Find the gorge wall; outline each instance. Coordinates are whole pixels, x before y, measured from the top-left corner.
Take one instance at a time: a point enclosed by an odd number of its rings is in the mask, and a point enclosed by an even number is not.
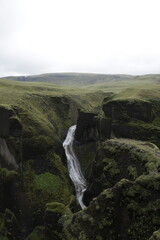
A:
[[[159,182],[160,178],[160,131],[159,118],[160,114],[159,102],[154,100],[130,99],[118,99],[113,95],[104,99],[103,103],[96,113],[89,110],[87,100],[83,99],[78,101],[69,96],[52,96],[37,94],[27,94],[18,105],[8,107],[4,106],[0,107],[0,161],[1,166],[0,171],[0,189],[3,193],[0,197],[0,238],[4,240],[44,240],[63,240],[96,240],[139,239],[143,240],[158,239],[158,230],[160,226],[159,216],[160,186]],[[76,200],[74,187],[68,175],[66,159],[62,143],[67,133],[68,128],[77,122],[74,144],[74,148],[89,186],[84,194],[83,200],[87,208],[82,211]]]

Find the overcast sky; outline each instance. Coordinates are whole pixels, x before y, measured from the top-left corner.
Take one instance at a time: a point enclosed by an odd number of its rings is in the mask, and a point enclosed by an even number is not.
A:
[[[122,73],[140,75],[138,74],[160,73],[160,0],[0,0],[0,76],[37,74],[51,72],[82,72],[105,73]]]

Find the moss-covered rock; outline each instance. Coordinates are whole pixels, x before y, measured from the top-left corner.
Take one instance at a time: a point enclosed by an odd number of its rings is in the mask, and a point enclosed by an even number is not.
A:
[[[157,146],[151,143],[147,142],[139,141],[128,139],[111,139],[113,140],[108,140],[100,144],[99,151],[98,149],[97,155],[93,164],[93,183],[89,186],[89,190],[96,196],[103,190],[106,188],[113,187],[120,179],[125,178],[131,180],[135,180],[139,176],[143,174],[149,174],[154,173],[159,171],[160,163],[160,152]]]
[[[158,230],[154,232],[149,240],[160,240],[160,230]]]
[[[4,213],[5,209],[11,207],[11,205],[14,203],[14,205],[16,201],[14,197],[15,197],[14,191],[16,191],[16,186],[15,186],[18,182],[18,174],[14,171],[13,170],[11,171],[7,169],[3,168],[0,168],[0,193],[1,191],[0,198],[0,212]],[[11,203],[11,198],[13,198],[12,200],[12,204]]]
[[[127,138],[140,140],[145,141],[149,141],[155,144],[159,147],[160,147],[160,125],[151,124],[135,121],[137,122],[128,122],[130,123],[123,122],[119,122],[116,121],[112,122],[112,130],[116,137],[123,138]]]
[[[1,213],[0,216],[0,239],[5,240],[21,240],[21,233],[19,224],[15,215],[10,209],[5,209],[4,213]]]
[[[103,110],[106,116],[111,118],[115,120],[131,121],[129,120],[134,119],[140,120],[146,122],[151,122],[153,119],[152,104],[148,101],[140,99],[131,99],[123,100],[117,99],[119,100],[113,100],[109,101],[103,105]]]
[[[103,108],[106,117],[109,118],[112,123],[110,127],[110,131],[112,131],[116,137],[128,138],[152,142],[159,146],[160,140],[159,135],[160,137],[160,126],[159,122],[160,114],[160,110],[158,106],[158,102],[151,99],[141,98],[143,97],[135,98],[129,98],[123,99],[122,97],[118,98],[118,96],[107,102],[104,101]]]
[[[145,176],[143,179],[143,184],[138,179],[134,182],[125,179],[120,181],[112,188],[104,190],[99,196],[92,201],[87,209],[74,214],[72,218],[68,224],[65,229],[67,239],[78,240],[83,239],[88,240],[92,239],[111,240],[116,240],[120,239],[127,240],[139,239],[148,240],[151,235],[153,231],[157,230],[160,226],[159,215],[160,207],[159,203],[160,193],[159,195],[160,186],[158,183],[160,179],[160,174],[149,176],[148,174],[149,179]],[[150,180],[151,182],[149,186]]]
[[[79,144],[75,142],[74,145],[74,150],[77,156],[81,166],[82,171],[85,177],[88,181],[91,181],[92,175],[92,167],[96,154],[98,145],[97,142],[92,142],[84,144]]]
[[[44,226],[36,226],[32,232],[33,233],[30,233],[26,239],[27,240],[45,240],[46,238],[45,237],[44,230]]]
[[[106,188],[111,187],[118,181],[123,178],[126,178],[130,180],[135,180],[139,176],[143,174],[149,174],[153,172],[158,172],[160,164],[160,152],[157,146],[151,143],[147,142],[138,141],[129,139],[115,139],[111,140],[107,140],[106,142],[102,143],[98,151],[96,159],[93,166],[93,174],[94,184],[92,184],[92,188],[98,190],[98,194],[102,190]]]
[[[98,131],[97,126],[98,122],[96,117],[97,115],[98,114],[87,112],[85,112],[79,111],[79,115],[77,121],[77,125],[75,133],[75,140],[79,142],[84,143],[96,141],[98,140]]]
[[[51,240],[49,239],[61,240],[65,239],[63,230],[64,226],[66,223],[70,218],[72,214],[68,207],[67,208],[64,204],[56,202],[51,202],[53,203],[48,203],[47,206],[45,214],[45,235],[46,239]]]

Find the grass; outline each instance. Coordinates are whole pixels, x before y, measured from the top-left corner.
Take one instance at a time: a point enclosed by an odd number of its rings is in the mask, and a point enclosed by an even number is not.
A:
[[[53,196],[54,201],[66,201],[67,203],[67,199],[69,202],[70,194],[66,186],[64,188],[64,183],[60,178],[60,177],[55,175],[48,172],[41,174],[36,176],[35,182],[36,180],[36,186],[37,190],[41,191],[42,192],[42,196],[48,195]]]

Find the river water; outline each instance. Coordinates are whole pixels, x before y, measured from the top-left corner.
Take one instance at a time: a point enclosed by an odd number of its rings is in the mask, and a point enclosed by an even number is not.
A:
[[[63,146],[65,150],[65,152],[67,159],[67,163],[68,167],[69,175],[75,187],[76,195],[78,201],[82,209],[83,209],[86,207],[83,202],[82,200],[84,191],[86,190],[87,186],[87,182],[85,178],[82,173],[79,161],[74,151],[73,144],[76,127],[76,125],[74,125],[69,128],[65,141],[63,142]]]

